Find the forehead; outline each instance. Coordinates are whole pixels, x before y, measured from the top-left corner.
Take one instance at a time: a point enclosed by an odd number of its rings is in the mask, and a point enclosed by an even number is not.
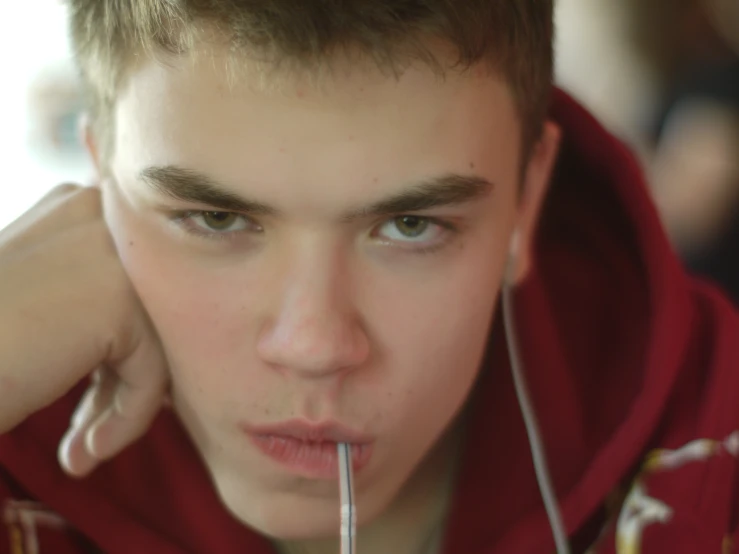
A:
[[[257,68],[244,70],[238,79],[234,79],[225,56],[180,57],[164,63],[149,59],[132,71],[117,101],[114,170],[131,173],[152,165],[176,165],[195,168],[221,182],[260,187],[274,195],[296,183],[313,195],[339,188],[346,194],[369,183],[388,187],[427,176],[453,171],[464,173],[474,167],[499,173],[486,176],[501,182],[513,178],[517,168],[519,127],[513,99],[505,82],[486,71],[439,75],[426,66],[411,66],[396,78],[367,64],[337,65],[319,79],[295,75],[270,76]]]

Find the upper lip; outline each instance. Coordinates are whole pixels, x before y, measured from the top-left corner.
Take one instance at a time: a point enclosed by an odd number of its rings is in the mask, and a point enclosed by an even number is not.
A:
[[[315,423],[302,420],[291,420],[273,424],[257,425],[242,424],[242,428],[249,434],[260,436],[272,436],[290,438],[311,442],[337,442],[355,444],[364,444],[372,442],[372,438],[367,435],[334,422]]]

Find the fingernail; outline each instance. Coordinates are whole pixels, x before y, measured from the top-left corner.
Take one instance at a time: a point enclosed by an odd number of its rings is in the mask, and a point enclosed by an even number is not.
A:
[[[92,372],[90,377],[92,385],[98,385],[102,382],[104,369],[102,368],[98,368]]]
[[[78,429],[89,420],[93,409],[96,389],[90,388],[85,394],[81,402],[73,414],[70,423],[72,429]]]
[[[72,473],[71,462],[71,446],[74,435],[74,430],[68,430],[61,441],[58,450],[58,460],[63,469],[69,473]]]
[[[79,430],[70,429],[60,442],[58,450],[58,460],[63,470],[68,474],[77,478],[81,478],[87,475],[94,469],[97,464],[97,460],[87,454],[82,453],[76,457],[77,459],[73,461],[73,446],[79,438]]]
[[[111,411],[108,410],[89,428],[85,434],[85,448],[90,455],[97,459],[103,459],[105,453],[104,449],[105,443],[101,444],[100,437],[101,428],[108,422],[111,416]]]

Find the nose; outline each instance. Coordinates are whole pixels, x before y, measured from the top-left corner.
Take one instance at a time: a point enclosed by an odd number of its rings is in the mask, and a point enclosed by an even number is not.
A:
[[[283,371],[291,372],[304,378],[316,379],[347,372],[362,365],[368,357],[370,349],[369,340],[351,298],[351,288],[347,274],[336,263],[318,263],[314,260],[291,271],[292,277],[285,280],[272,314],[260,331],[257,348],[259,356],[269,365]]]

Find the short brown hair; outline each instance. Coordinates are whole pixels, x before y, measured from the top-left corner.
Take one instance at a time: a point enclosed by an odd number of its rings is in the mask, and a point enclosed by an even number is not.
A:
[[[553,0],[68,0],[73,48],[89,92],[93,122],[98,132],[109,127],[115,96],[134,57],[143,53],[176,55],[192,49],[203,29],[215,30],[217,39],[227,41],[231,51],[255,54],[272,64],[288,64],[295,67],[314,68],[327,61],[338,51],[351,49],[369,57],[381,68],[397,71],[403,64],[420,59],[439,69],[446,69],[433,53],[429,43],[440,40],[451,46],[456,55],[454,67],[466,69],[480,62],[486,62],[506,78],[514,94],[521,121],[525,154],[539,137],[551,94],[553,66]]]

